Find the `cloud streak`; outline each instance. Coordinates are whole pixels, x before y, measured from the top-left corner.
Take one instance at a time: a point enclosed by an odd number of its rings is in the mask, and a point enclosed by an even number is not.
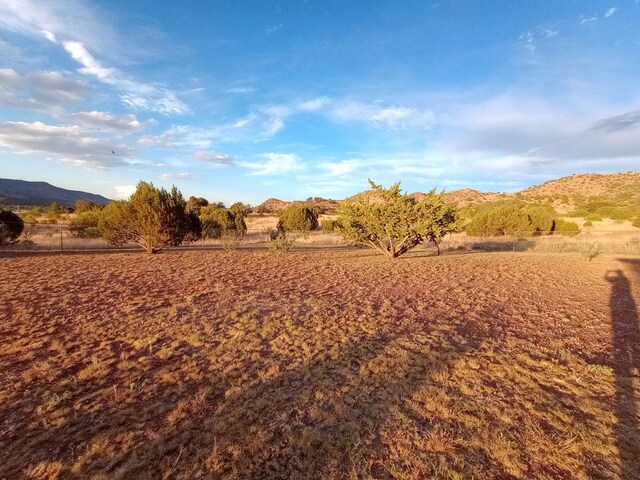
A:
[[[83,74],[94,77],[101,82],[114,87],[121,91],[121,102],[134,110],[142,110],[158,112],[166,115],[173,114],[183,114],[189,111],[187,105],[177,98],[175,94],[163,86],[140,83],[131,79],[118,69],[104,67],[87,49],[83,43],[75,41],[65,41],[63,46],[70,56],[82,66],[79,71]]]

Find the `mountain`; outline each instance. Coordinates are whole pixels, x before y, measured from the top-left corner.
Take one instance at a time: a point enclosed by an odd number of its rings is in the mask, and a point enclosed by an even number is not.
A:
[[[100,204],[108,204],[110,200],[102,196],[80,191],[69,190],[57,187],[45,182],[33,182],[20,180],[6,179],[0,179],[0,204],[11,205],[47,205],[55,202],[61,205],[72,206],[79,200],[84,200]]]

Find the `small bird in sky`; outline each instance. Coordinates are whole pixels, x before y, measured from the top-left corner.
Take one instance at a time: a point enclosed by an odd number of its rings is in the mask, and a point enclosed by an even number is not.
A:
[[[116,154],[114,150],[111,150],[111,154],[114,155]]]

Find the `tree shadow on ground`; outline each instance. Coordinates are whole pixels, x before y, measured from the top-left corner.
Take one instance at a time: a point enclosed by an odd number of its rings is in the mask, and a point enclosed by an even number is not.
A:
[[[640,478],[640,425],[638,421],[639,412],[637,395],[634,388],[634,377],[638,377],[640,366],[640,325],[637,307],[632,293],[631,282],[621,269],[607,272],[605,279],[611,284],[610,303],[612,326],[613,355],[616,391],[615,408],[615,414],[617,418],[616,439],[620,457],[621,467],[621,478],[627,480]],[[640,280],[640,260],[621,260],[631,266],[637,279]]]

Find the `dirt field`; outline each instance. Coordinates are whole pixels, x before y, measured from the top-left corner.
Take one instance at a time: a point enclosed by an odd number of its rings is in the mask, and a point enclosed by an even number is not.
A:
[[[637,306],[640,301],[640,259],[597,256],[590,262],[581,256],[526,253],[491,253],[429,257],[422,253],[392,262],[368,250],[293,252],[284,257],[258,251],[169,252],[151,257],[143,253],[3,256],[0,265],[0,478],[173,478],[308,478],[489,479],[640,478],[640,331]]]

